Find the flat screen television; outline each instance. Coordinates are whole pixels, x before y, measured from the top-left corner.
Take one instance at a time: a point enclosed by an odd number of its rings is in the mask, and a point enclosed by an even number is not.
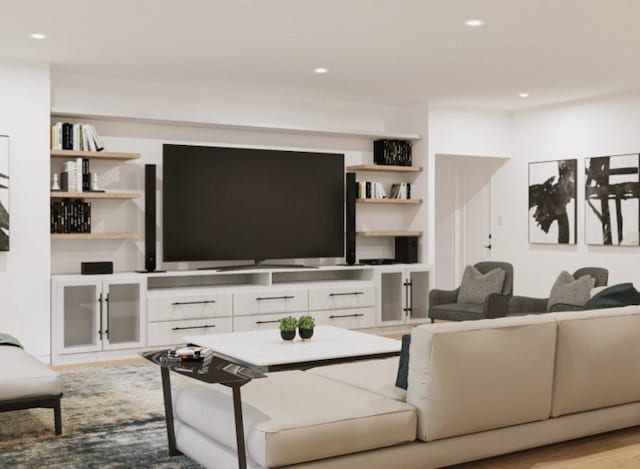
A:
[[[162,184],[163,218],[162,224],[163,258],[164,262],[250,260],[257,262],[273,259],[340,257],[344,255],[344,154],[165,144],[163,148],[163,180]]]

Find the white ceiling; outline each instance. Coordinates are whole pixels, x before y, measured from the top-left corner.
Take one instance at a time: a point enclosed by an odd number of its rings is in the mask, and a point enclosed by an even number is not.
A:
[[[640,88],[640,0],[172,0],[0,0],[2,19],[0,30],[0,56],[50,61],[54,72],[65,72],[121,78],[212,85],[218,82],[231,82],[309,92],[317,95],[349,97],[374,102],[400,103],[441,102],[500,109],[511,109],[589,97]],[[462,24],[468,18],[482,18],[486,26],[472,29]],[[329,74],[316,75],[311,70],[321,66],[330,68]],[[39,41],[28,37],[37,31],[49,37]],[[526,100],[516,96],[525,91],[531,94]]]

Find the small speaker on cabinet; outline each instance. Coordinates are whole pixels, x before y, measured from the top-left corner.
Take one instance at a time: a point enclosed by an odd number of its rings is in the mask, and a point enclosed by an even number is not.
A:
[[[163,272],[156,270],[156,264],[157,260],[156,255],[156,164],[145,164],[145,255],[145,270],[140,272]]]
[[[81,262],[81,274],[84,275],[110,274],[113,274],[113,262]]]
[[[418,263],[418,251],[419,237],[395,237],[395,260],[399,263]]]
[[[355,232],[356,218],[356,204],[357,192],[356,173],[350,172],[346,174],[346,232],[345,255],[345,260],[348,265],[353,265],[356,261],[356,236]]]

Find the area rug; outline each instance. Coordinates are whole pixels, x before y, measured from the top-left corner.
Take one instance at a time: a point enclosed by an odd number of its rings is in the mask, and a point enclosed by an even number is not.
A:
[[[186,456],[168,457],[167,440],[159,368],[149,364],[87,368],[60,373],[64,383],[64,396],[62,400],[63,432],[62,436],[55,436],[53,429],[53,414],[52,410],[38,409],[0,413],[0,468],[147,468],[201,468]]]

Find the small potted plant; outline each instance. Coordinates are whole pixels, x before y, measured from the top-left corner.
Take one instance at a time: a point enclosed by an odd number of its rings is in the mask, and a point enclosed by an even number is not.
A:
[[[296,330],[298,325],[298,321],[292,316],[288,316],[280,319],[279,327],[281,336],[283,340],[287,341],[291,341],[295,338],[296,334]]]
[[[302,315],[298,320],[298,328],[299,334],[302,339],[310,339],[313,335],[314,330],[315,322],[313,317],[309,315]]]

